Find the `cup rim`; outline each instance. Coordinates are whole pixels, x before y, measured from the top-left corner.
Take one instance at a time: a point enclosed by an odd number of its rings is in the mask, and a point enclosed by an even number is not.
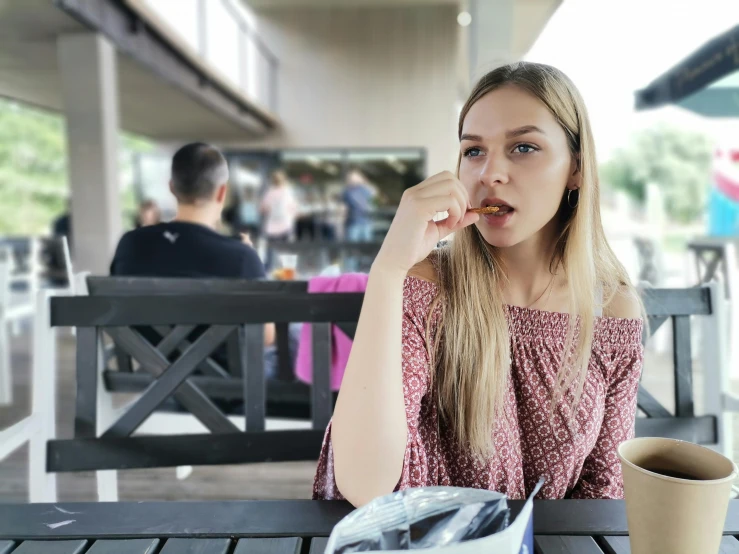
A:
[[[733,461],[719,452],[701,445],[681,440],[662,437],[639,437],[624,441],[617,447],[617,452],[621,462],[634,469],[665,481],[676,482],[681,484],[697,486],[716,485],[736,480],[739,475],[739,469]],[[698,480],[684,479],[662,475],[643,468],[626,459],[622,453],[622,447],[628,443],[647,441],[645,440],[655,441],[654,440],[676,444],[683,444],[708,451],[712,453],[720,456],[730,462],[732,467],[731,473],[727,476],[719,479],[703,480]]]

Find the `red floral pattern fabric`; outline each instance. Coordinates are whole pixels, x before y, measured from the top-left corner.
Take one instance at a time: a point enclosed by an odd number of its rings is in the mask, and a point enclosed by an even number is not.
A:
[[[642,320],[596,317],[591,357],[582,396],[571,424],[570,394],[556,405],[551,419],[551,401],[558,365],[566,340],[568,314],[505,306],[511,341],[511,364],[503,420],[492,429],[495,451],[487,460],[479,461],[455,448],[451,435],[438,426],[437,410],[429,395],[429,361],[425,336],[428,316],[431,339],[435,338],[441,313],[439,305],[429,314],[432,303],[438,292],[436,284],[410,277],[404,283],[404,313],[402,343],[402,365],[408,436],[403,466],[397,489],[441,485],[479,488],[499,491],[514,499],[525,498],[542,476],[547,480],[537,497],[547,499],[574,498],[623,498],[622,476],[617,451],[619,443],[634,436],[637,391],[643,358],[642,341]],[[320,456],[312,494],[315,499],[343,499],[334,480],[331,428],[329,424]]]

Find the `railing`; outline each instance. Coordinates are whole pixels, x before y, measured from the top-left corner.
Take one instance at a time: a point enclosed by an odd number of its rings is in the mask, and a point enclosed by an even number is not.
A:
[[[258,33],[256,27],[256,18],[252,18],[246,8],[236,0],[196,0],[188,2],[160,2],[156,0],[126,0],[127,4],[150,20],[155,19],[152,23],[177,43],[179,48],[195,58],[225,85],[246,97],[256,100],[259,105],[273,113],[277,111],[277,74],[279,63],[277,58]]]
[[[265,104],[268,109],[273,112],[277,112],[277,74],[279,67],[279,62],[276,56],[268,47],[253,27],[246,20],[240,11],[235,8],[231,0],[220,0],[223,7],[231,14],[240,30],[238,56],[240,73],[239,84],[242,90],[249,90],[249,43],[252,43],[266,67],[264,72],[265,80],[257,79],[257,85],[256,97]],[[198,0],[201,6],[207,5],[206,0]],[[261,72],[257,66],[256,77],[260,76]]]

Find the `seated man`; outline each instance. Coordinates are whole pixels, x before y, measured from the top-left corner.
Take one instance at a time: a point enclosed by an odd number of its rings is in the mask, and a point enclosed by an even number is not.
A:
[[[257,279],[265,277],[264,266],[253,248],[237,240],[218,233],[216,229],[220,221],[226,197],[229,172],[226,160],[216,148],[202,143],[192,143],[181,148],[173,157],[171,174],[170,189],[177,200],[177,213],[172,221],[138,228],[125,234],[119,242],[110,270],[112,275],[160,277],[223,277]]]
[[[256,251],[250,246],[236,239],[222,235],[216,231],[226,199],[229,170],[224,156],[215,147],[201,143],[193,143],[182,147],[175,154],[172,161],[170,188],[177,201],[177,213],[172,221],[138,228],[126,233],[119,242],[110,269],[111,275],[150,277],[201,277],[259,279],[265,277],[265,269]],[[274,343],[274,325],[270,324],[265,327],[265,345]]]

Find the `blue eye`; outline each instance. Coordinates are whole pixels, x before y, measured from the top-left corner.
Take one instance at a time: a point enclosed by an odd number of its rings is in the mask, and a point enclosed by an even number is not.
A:
[[[537,150],[534,146],[527,144],[519,144],[514,148],[514,152],[520,154],[528,154],[536,151]]]
[[[464,155],[466,157],[478,157],[481,153],[480,149],[475,147],[472,147],[465,150]]]

